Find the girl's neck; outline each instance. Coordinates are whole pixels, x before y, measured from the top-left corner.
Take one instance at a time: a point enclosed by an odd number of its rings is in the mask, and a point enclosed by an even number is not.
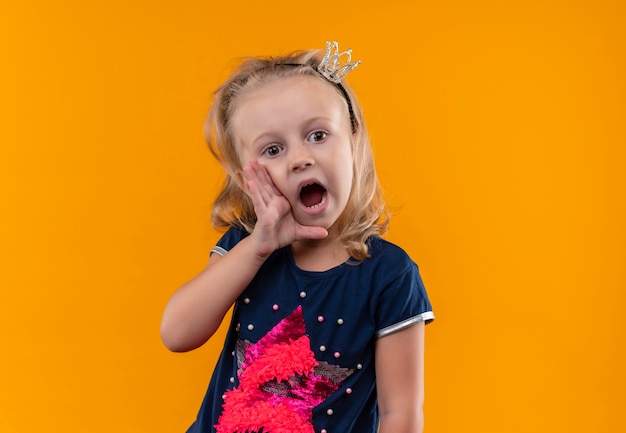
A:
[[[304,240],[294,242],[291,246],[291,251],[297,266],[301,269],[308,271],[321,272],[326,271],[340,265],[348,260],[350,256],[344,244],[330,233],[327,238],[320,240]]]

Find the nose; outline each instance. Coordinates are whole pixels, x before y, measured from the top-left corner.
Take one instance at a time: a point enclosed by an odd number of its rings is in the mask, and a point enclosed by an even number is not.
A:
[[[305,145],[298,145],[291,148],[291,157],[290,162],[291,170],[295,172],[301,171],[305,169],[314,165],[315,163],[313,156],[309,150]]]

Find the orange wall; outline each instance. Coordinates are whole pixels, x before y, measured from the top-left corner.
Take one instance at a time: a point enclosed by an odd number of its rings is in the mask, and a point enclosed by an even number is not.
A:
[[[345,2],[231,1],[0,1],[0,432],[183,432],[197,411],[220,345],[219,338],[192,354],[171,354],[161,345],[158,334],[161,311],[171,292],[203,266],[217,235],[207,224],[210,205],[221,175],[202,142],[201,127],[211,90],[222,80],[234,57],[318,47],[334,37],[364,63],[348,78],[360,95],[371,129],[381,180],[396,211],[388,238],[404,246],[421,266],[438,317],[427,333],[426,433],[473,432],[626,432],[625,407],[626,174],[626,11],[623,1],[349,1]]]

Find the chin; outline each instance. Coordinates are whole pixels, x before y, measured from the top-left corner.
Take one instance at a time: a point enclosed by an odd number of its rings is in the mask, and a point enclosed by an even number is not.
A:
[[[333,225],[337,222],[337,219],[331,219],[324,217],[317,217],[317,218],[306,215],[301,215],[296,217],[295,216],[296,221],[300,224],[304,226],[322,227],[326,229],[326,230],[330,230]]]

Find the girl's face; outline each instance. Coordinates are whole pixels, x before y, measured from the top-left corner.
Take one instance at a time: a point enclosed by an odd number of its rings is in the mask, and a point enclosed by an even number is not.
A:
[[[330,228],[337,220],[345,208],[350,194],[353,177],[353,160],[349,117],[345,103],[329,84],[312,76],[301,75],[276,81],[240,96],[232,120],[232,126],[238,153],[243,166],[253,157],[267,169],[275,185],[290,203],[294,217],[300,224]]]

